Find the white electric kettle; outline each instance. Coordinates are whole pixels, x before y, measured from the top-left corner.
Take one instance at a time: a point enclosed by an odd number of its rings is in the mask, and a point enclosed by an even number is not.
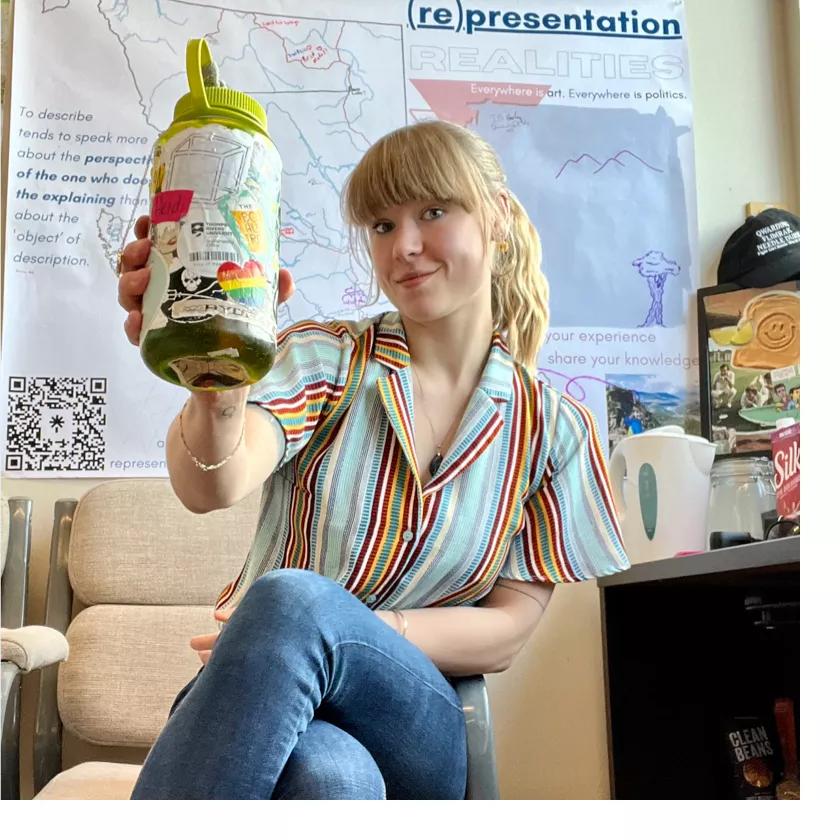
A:
[[[613,489],[618,516],[629,560],[634,563],[667,558],[681,552],[707,550],[710,494],[710,475],[716,450],[716,446],[703,438],[686,434],[680,426],[666,426],[623,438],[613,452],[609,464],[609,477]]]

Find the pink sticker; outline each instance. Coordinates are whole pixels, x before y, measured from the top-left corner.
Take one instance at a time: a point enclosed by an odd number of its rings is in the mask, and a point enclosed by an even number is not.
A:
[[[187,214],[194,194],[193,190],[172,190],[159,193],[155,196],[152,204],[151,221],[154,225],[166,222],[178,221]]]

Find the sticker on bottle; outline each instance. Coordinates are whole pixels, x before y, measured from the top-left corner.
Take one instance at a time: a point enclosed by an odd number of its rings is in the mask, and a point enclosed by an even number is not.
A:
[[[172,190],[161,192],[154,196],[152,203],[150,219],[153,224],[157,225],[167,222],[176,222],[186,216],[189,210],[194,194],[192,190],[184,189],[180,190]]]
[[[262,211],[258,209],[243,210],[237,209],[231,211],[239,230],[242,234],[251,252],[258,253],[267,251],[268,245]]]

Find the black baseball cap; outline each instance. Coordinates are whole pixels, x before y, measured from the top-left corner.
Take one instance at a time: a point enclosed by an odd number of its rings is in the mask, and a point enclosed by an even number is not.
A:
[[[769,208],[754,216],[750,216],[729,238],[723,248],[718,268],[718,284],[735,283],[743,287],[762,288],[797,279],[800,271],[800,222],[797,216],[787,211],[775,208]]]

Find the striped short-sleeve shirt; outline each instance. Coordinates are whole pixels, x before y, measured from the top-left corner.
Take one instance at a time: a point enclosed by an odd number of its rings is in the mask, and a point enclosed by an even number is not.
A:
[[[614,573],[628,567],[593,417],[585,407],[536,378],[513,361],[500,334],[495,334],[481,378],[439,469],[423,487],[413,446],[414,401],[409,351],[399,314],[393,312],[360,322],[299,323],[279,335],[275,363],[268,376],[252,388],[249,401],[274,415],[285,438],[284,456],[264,486],[255,540],[240,575],[219,595],[219,606],[233,606],[254,580],[268,571],[284,568],[307,568],[335,580],[373,609],[433,607],[473,604],[489,593],[498,577],[524,581],[575,582]]]

